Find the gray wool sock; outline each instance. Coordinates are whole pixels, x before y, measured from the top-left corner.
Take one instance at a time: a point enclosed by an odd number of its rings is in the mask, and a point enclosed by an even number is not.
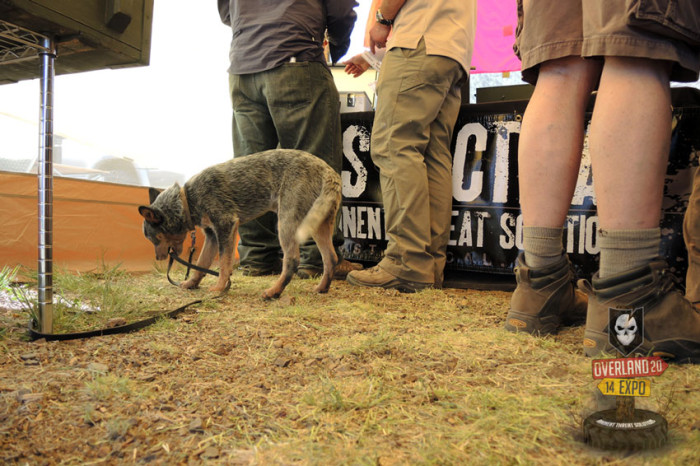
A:
[[[597,230],[597,241],[600,248],[600,263],[599,274],[600,278],[613,276],[644,266],[659,256],[660,244],[660,228],[628,230]]]
[[[523,227],[523,247],[525,254],[525,261],[530,268],[541,268],[555,263],[563,256],[563,227],[556,228],[546,227]]]

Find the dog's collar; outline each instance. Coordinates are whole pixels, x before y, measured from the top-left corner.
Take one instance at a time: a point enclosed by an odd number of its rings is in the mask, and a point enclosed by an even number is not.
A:
[[[180,191],[180,196],[183,206],[183,212],[185,217],[186,225],[187,230],[190,231],[195,229],[191,216],[189,207],[186,194],[184,187],[182,187]]]

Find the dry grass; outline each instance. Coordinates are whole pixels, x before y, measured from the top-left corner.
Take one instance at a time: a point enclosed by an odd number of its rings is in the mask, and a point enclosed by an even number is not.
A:
[[[637,406],[661,412],[670,422],[670,443],[660,451],[632,454],[595,451],[582,443],[581,420],[600,407],[588,360],[581,352],[582,329],[568,329],[555,337],[539,338],[508,333],[502,329],[510,293],[447,289],[407,295],[379,290],[363,290],[336,281],[328,295],[313,294],[314,280],[293,280],[280,301],[264,302],[258,296],[272,279],[234,276],[234,285],[226,298],[213,300],[207,291],[182,291],[168,284],[161,272],[137,277],[112,271],[86,276],[62,276],[58,281],[68,301],[87,301],[100,312],[63,311],[62,330],[84,330],[121,314],[131,321],[157,309],[168,310],[195,299],[206,299],[190,311],[135,333],[64,342],[28,342],[25,336],[27,313],[0,308],[0,461],[5,463],[52,464],[113,464],[136,463],[179,464],[492,464],[700,464],[700,366],[672,366],[652,383],[652,396]]]

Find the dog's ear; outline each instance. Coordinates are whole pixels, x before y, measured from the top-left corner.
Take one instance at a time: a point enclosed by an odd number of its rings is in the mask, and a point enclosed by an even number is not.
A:
[[[159,189],[151,187],[149,189],[149,202],[151,205],[162,191],[162,189]]]
[[[163,219],[162,215],[155,210],[147,206],[139,206],[139,212],[148,223],[155,225],[162,223]]]

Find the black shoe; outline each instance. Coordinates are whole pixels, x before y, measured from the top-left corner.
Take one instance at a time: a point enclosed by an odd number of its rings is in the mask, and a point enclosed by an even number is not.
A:
[[[363,268],[362,264],[351,262],[344,259],[341,259],[339,263],[334,267],[333,280],[344,280],[349,272],[356,270],[362,270]],[[323,272],[323,267],[301,267],[301,265],[296,274],[300,278],[307,279],[320,277]]]
[[[243,265],[238,267],[238,270],[242,272],[242,275],[255,277],[262,276],[273,275],[277,275],[281,273],[282,265],[280,260],[270,266],[266,265]]]

